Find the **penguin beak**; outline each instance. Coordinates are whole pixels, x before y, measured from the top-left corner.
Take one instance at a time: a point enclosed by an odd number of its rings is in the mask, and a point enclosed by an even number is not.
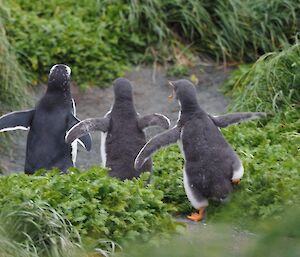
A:
[[[171,95],[168,96],[168,98],[171,102],[172,98],[173,100],[175,95],[174,85],[171,81],[168,81],[168,84],[172,87],[172,91]]]

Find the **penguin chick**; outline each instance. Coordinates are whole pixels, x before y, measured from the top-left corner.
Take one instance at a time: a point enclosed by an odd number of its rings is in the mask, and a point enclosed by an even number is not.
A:
[[[110,168],[109,175],[124,180],[139,177],[142,172],[152,170],[152,161],[149,159],[137,169],[134,168],[134,161],[137,155],[146,142],[146,137],[143,130],[150,126],[159,126],[165,129],[168,129],[170,125],[169,119],[163,115],[159,114],[152,114],[144,116],[140,116],[136,111],[133,100],[132,87],[129,81],[124,78],[118,78],[113,82],[114,98],[114,102],[109,112],[102,118],[95,118],[87,119],[74,126],[66,135],[66,142],[69,143],[91,131],[96,131],[100,130],[102,132],[101,139],[101,148],[102,166]]]
[[[218,127],[225,127],[235,123],[250,119],[265,117],[267,113],[258,112],[236,113],[228,114],[217,117],[213,117],[206,113],[200,106],[196,97],[196,90],[193,84],[187,80],[180,80],[170,83],[173,87],[173,94],[175,94],[181,108],[177,123],[173,128],[153,138],[142,148],[135,161],[135,168],[139,169],[152,154],[162,147],[178,142],[185,159],[183,174],[185,192],[191,204],[199,212],[187,217],[195,221],[199,221],[203,219],[209,198],[217,199],[224,202],[233,188],[232,183],[239,183],[243,173],[243,169],[242,162],[229,144],[224,138]]]

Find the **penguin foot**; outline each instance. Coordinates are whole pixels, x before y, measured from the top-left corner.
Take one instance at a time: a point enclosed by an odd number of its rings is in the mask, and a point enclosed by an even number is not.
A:
[[[187,218],[193,221],[198,222],[204,219],[205,215],[205,208],[201,208],[200,207],[199,212],[193,213],[189,216],[187,216]]]
[[[232,180],[232,184],[237,185],[239,185],[241,180],[239,179],[232,179],[231,182]]]

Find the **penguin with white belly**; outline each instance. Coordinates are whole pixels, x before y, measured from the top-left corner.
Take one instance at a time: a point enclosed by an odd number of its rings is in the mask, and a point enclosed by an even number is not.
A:
[[[143,148],[138,155],[135,161],[135,168],[139,169],[150,156],[160,148],[179,141],[185,160],[183,173],[184,177],[184,187],[188,198],[192,205],[198,212],[187,217],[195,221],[199,221],[203,219],[205,214],[205,210],[208,205],[208,199],[211,198],[224,201],[233,189],[233,184],[238,184],[243,174],[243,168],[242,163],[238,156],[220,132],[219,127],[223,127],[249,119],[265,117],[267,113],[257,112],[235,113],[215,117],[209,116],[200,106],[196,97],[196,90],[193,84],[187,80],[180,80],[170,83],[173,87],[175,93],[181,107],[178,120],[176,126],[171,129],[152,138]]]
[[[139,176],[143,171],[152,171],[152,163],[150,158],[137,169],[134,168],[134,161],[137,155],[146,142],[146,137],[144,131],[144,129],[150,126],[159,126],[165,129],[168,129],[170,124],[169,119],[163,115],[159,114],[152,114],[144,116],[141,116],[136,112],[133,100],[132,86],[128,80],[124,78],[118,78],[113,82],[114,98],[114,102],[110,111],[102,118],[94,118],[83,120],[72,128],[66,135],[66,142],[71,143],[77,138],[87,134],[91,131],[102,131],[101,142],[101,154],[103,166],[110,168],[109,175],[123,180],[128,179],[132,179]]]
[[[40,100],[34,109],[23,111],[9,113],[0,117],[0,132],[20,129],[29,131],[27,139],[25,170],[25,174],[32,174],[41,169],[49,170],[53,168],[59,168],[63,174],[68,168],[75,165],[77,150],[77,141],[72,144],[65,144],[65,140],[66,131],[76,124],[80,122],[76,117],[75,102],[71,97],[70,84],[71,69],[67,66],[62,64],[56,64],[50,70],[46,94]],[[85,135],[78,140],[88,151],[91,149],[91,140],[90,135]]]

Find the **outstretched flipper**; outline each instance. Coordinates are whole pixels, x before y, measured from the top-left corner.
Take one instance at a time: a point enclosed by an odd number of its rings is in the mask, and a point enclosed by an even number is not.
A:
[[[107,117],[103,117],[105,118],[93,118],[84,120],[80,122],[71,128],[67,133],[65,139],[67,143],[71,143],[78,138],[82,139],[85,136],[91,131],[95,131],[99,130],[105,132],[108,130],[109,124],[109,120],[111,120]]]
[[[164,115],[155,113],[156,114],[152,114],[141,117],[138,118],[138,125],[140,129],[145,129],[146,127],[153,126],[159,126],[165,129],[167,129],[170,127],[170,123],[169,119],[165,116]]]
[[[152,138],[141,150],[135,160],[134,168],[138,171],[154,152],[163,147],[171,144],[176,142],[180,137],[180,129],[176,126],[171,129],[160,134]]]
[[[34,116],[35,111],[34,109],[32,110],[16,112],[12,112],[2,116],[1,118],[0,116],[0,132],[15,130],[19,129],[23,130],[27,130],[30,128],[33,116]]]
[[[237,113],[233,113],[217,116],[210,116],[211,120],[213,121],[215,125],[221,128],[223,128],[233,124],[241,122],[245,120],[249,120],[266,117],[268,115],[264,112],[241,112]]]
[[[75,139],[79,138],[78,141],[86,150],[90,151],[91,149],[91,137],[89,133],[88,132],[83,134],[75,138],[71,141],[67,142],[69,141],[66,140],[67,143],[72,143]],[[69,131],[66,134],[66,139],[67,137],[69,133],[71,128],[75,127],[76,124],[80,124],[81,123],[79,119],[77,119],[74,115],[70,114],[69,119],[68,127]]]

